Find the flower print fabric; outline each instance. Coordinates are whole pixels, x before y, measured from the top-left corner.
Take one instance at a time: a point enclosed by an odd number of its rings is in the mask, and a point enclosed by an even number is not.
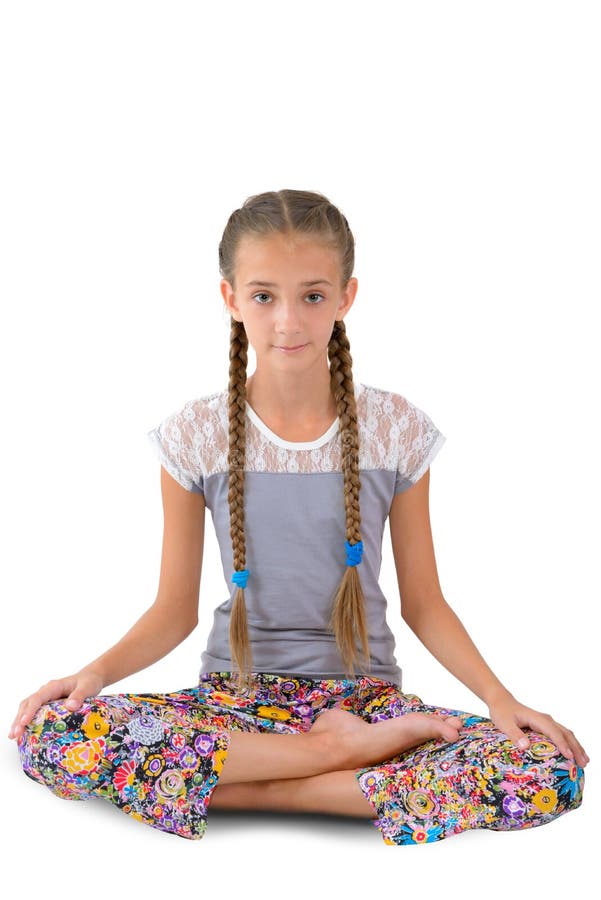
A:
[[[563,756],[558,747],[542,734],[524,728],[530,742],[528,748],[521,750],[487,718],[464,711],[426,704],[416,695],[399,692],[395,685],[374,685],[362,708],[362,718],[372,722],[415,711],[430,714],[459,716],[463,722],[458,741],[430,740],[378,765],[357,770],[355,774],[361,788],[376,810],[378,818],[375,823],[387,844],[415,844],[433,842],[469,829],[482,828],[505,831],[540,826],[582,805],[585,771],[572,761]]]
[[[102,797],[141,822],[183,838],[200,839],[205,834],[211,797],[226,762],[231,731],[297,733],[307,732],[324,709],[346,709],[370,723],[416,711],[462,717],[464,729],[455,743],[434,738],[377,765],[355,770],[358,784],[375,811],[372,822],[388,845],[426,844],[477,827],[503,831],[540,826],[581,805],[585,771],[564,756],[544,735],[529,732],[530,746],[522,752],[488,719],[459,710],[424,704],[417,695],[403,693],[396,683],[365,676],[355,679],[319,679],[254,672],[254,689],[246,694],[237,694],[235,677],[229,672],[202,673],[197,687],[164,694],[104,694],[87,698],[77,712],[69,711],[61,701],[51,701],[40,708],[17,743],[24,774],[50,788],[60,798],[80,800]]]

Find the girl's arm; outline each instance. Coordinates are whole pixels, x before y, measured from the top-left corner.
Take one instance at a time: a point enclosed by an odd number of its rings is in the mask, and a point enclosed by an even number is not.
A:
[[[411,629],[425,646],[443,666],[485,702],[489,706],[504,696],[513,697],[511,693],[501,682],[487,664],[473,642],[461,621],[442,595],[433,595],[431,599],[425,600],[411,618],[403,617]]]
[[[445,600],[438,580],[429,515],[429,468],[415,485],[395,496],[389,514],[391,537],[401,599],[401,617],[437,660],[488,705],[490,721],[522,750],[528,747],[529,740],[522,728],[528,727],[549,737],[566,757],[585,767],[589,757],[572,731],[554,720],[549,714],[539,712],[519,702],[494,674],[477,649],[460,620]]]
[[[161,465],[161,486],[164,520],[161,566],[158,593],[155,601],[118,643],[81,670],[92,671],[98,674],[106,686],[147,667],[162,658],[183,641],[194,629],[198,621],[198,605],[204,540],[205,506],[204,495],[187,491]]]
[[[82,668],[79,673],[92,672],[99,676],[104,687],[148,667],[165,656],[183,641],[194,629],[196,624],[175,615],[166,603],[160,603],[158,598],[118,642],[99,657]]]
[[[204,495],[187,491],[161,467],[161,484],[164,513],[164,533],[159,588],[156,600],[120,641],[99,657],[73,675],[49,681],[21,702],[8,736],[19,740],[40,706],[52,700],[66,698],[66,704],[73,710],[77,710],[86,697],[97,695],[104,687],[146,667],[163,657],[188,636],[198,623],[198,602],[203,551],[205,506]]]
[[[430,473],[429,468],[419,481],[411,488],[395,496],[389,516],[392,545],[401,599],[401,616],[411,629],[437,660],[488,705],[499,696],[513,696],[494,674],[481,655],[461,622],[444,598],[438,578],[429,515],[429,483]]]
[[[86,698],[99,695],[105,686],[147,666],[164,656],[187,636],[194,626],[184,626],[184,621],[170,614],[167,603],[158,603],[158,598],[153,605],[117,644],[97,659],[74,674],[48,681],[32,694],[22,700],[8,734],[8,738],[20,740],[28,724],[42,705],[55,700],[61,700],[73,711],[79,710]]]

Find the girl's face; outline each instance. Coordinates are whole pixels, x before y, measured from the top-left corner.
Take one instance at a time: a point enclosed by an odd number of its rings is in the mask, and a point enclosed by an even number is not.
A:
[[[352,278],[342,290],[339,258],[335,251],[304,236],[289,238],[278,233],[267,237],[254,238],[246,237],[239,244],[235,273],[236,291],[225,278],[220,285],[227,309],[235,320],[243,322],[249,341],[257,355],[257,366],[264,363],[279,370],[305,369],[311,363],[327,361],[327,349],[335,321],[343,319],[353,303],[358,285],[357,278]],[[306,345],[295,353],[287,353],[278,348]]]

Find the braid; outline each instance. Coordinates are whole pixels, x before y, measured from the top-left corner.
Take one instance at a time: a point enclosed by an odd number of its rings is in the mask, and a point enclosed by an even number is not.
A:
[[[228,501],[230,513],[230,534],[232,543],[234,570],[239,573],[246,569],[246,551],[244,515],[244,478],[246,437],[245,430],[247,359],[248,340],[243,323],[231,319],[228,411],[229,409],[229,438],[228,461],[229,472],[228,491]],[[231,612],[229,638],[231,651],[239,670],[238,689],[250,688],[251,649],[249,640],[244,588],[238,583]]]
[[[361,521],[359,499],[361,484],[359,474],[359,441],[356,406],[352,373],[352,358],[350,354],[350,345],[343,320],[337,320],[328,347],[332,392],[336,403],[340,426],[342,469],[344,480],[344,497],[346,520],[346,540],[351,544],[356,544],[361,540],[360,525]],[[333,609],[330,626],[334,631],[338,648],[345,665],[345,669],[353,672],[356,655],[355,628],[362,644],[364,668],[369,668],[369,645],[366,625],[364,596],[357,566],[347,566],[333,601]]]

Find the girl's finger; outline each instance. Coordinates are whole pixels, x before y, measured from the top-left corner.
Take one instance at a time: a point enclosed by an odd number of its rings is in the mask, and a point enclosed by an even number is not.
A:
[[[564,727],[565,726],[559,726],[564,730],[565,738],[574,752],[577,760],[581,765],[585,765],[589,760],[588,756],[586,752],[571,730]]]
[[[18,717],[18,712],[17,715],[11,724],[9,730],[9,737],[11,737],[14,731]]]
[[[12,732],[22,732],[25,726],[31,717],[31,708],[27,701],[23,701],[16,718],[13,723],[12,728]]]
[[[71,688],[68,683],[69,679],[53,679],[45,684],[37,691],[21,702],[17,715],[13,723],[9,736],[13,735],[17,738],[22,735],[26,726],[31,720],[39,708],[50,701],[66,697],[70,692]]]
[[[548,716],[541,725],[535,723],[532,727],[551,739],[556,745],[562,754],[567,758],[573,760],[575,759],[574,754],[567,736],[564,732],[564,730],[552,717]]]
[[[26,708],[27,701],[29,698],[25,700],[21,701],[16,715],[11,726],[11,732],[13,732],[20,722]]]
[[[49,690],[50,682],[41,688],[36,692],[21,702],[17,716],[13,724],[13,729],[17,729],[21,734],[25,727],[32,718],[41,705],[53,696],[52,690]]]
[[[588,755],[572,731],[565,726],[552,720],[562,732],[564,740],[572,751],[573,755],[572,757],[582,765],[586,765],[589,760]]]

